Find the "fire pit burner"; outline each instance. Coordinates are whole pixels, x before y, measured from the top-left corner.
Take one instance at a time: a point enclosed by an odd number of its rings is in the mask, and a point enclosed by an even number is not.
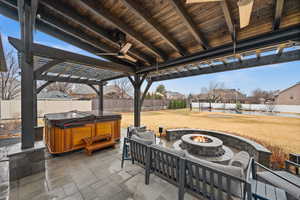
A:
[[[216,156],[220,156],[224,154],[225,152],[223,148],[223,142],[219,139],[215,137],[199,134],[188,134],[181,137],[181,142],[182,140],[181,147],[186,150],[190,153],[196,155],[203,156],[207,156],[211,157]]]
[[[196,142],[203,143],[209,143],[213,141],[209,138],[204,136],[192,136],[191,139]]]

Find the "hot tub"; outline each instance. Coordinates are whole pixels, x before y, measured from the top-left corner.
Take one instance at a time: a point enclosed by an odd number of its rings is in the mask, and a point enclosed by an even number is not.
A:
[[[86,147],[83,139],[88,137],[92,137],[110,134],[114,140],[120,140],[120,125],[121,115],[108,113],[88,112],[70,111],[70,112],[46,114],[44,118],[45,123],[45,127],[44,140],[50,154],[57,154],[71,151],[79,149]]]

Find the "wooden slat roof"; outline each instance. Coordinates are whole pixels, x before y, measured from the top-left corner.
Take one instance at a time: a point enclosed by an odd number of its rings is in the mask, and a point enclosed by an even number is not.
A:
[[[89,66],[86,65],[73,63],[69,62],[62,62],[53,66],[49,69],[43,72],[41,75],[42,76],[64,77],[77,79],[79,78],[84,79],[90,81],[97,81],[102,82],[115,77],[126,76],[124,73],[111,71],[112,70],[106,70]],[[34,56],[34,66],[37,68],[48,63],[52,61],[51,59],[43,58],[45,57]]]
[[[110,61],[134,67],[137,72],[144,72],[158,65],[164,65],[190,55],[198,55],[225,45],[233,45],[235,39],[237,43],[246,39],[275,32],[291,27],[300,27],[300,7],[299,0],[280,0],[276,1],[266,0],[255,0],[249,25],[241,30],[239,26],[239,14],[236,0],[224,0],[224,2],[215,2],[192,4],[186,4],[184,0],[103,0],[40,0],[38,9],[37,28],[43,31],[93,53],[108,52],[118,52],[118,45],[113,33],[117,30],[127,34],[127,40],[134,45],[128,53],[140,62],[135,64],[113,56],[106,56]],[[13,18],[17,10],[17,0],[0,0],[0,12]]]

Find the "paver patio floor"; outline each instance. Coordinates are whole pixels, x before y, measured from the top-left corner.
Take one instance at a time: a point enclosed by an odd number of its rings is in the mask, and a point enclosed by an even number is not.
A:
[[[125,161],[125,165],[123,169],[121,167],[121,157],[120,144],[114,149],[110,148],[96,152],[91,156],[87,156],[83,151],[73,152],[66,155],[54,157],[49,157],[46,161],[46,172],[27,177],[11,184],[9,196],[11,200],[41,200],[46,199],[83,200],[127,200],[177,200],[177,188],[152,174],[149,185],[144,185],[144,169],[137,165],[132,165],[130,161]],[[197,199],[187,194],[185,200]]]

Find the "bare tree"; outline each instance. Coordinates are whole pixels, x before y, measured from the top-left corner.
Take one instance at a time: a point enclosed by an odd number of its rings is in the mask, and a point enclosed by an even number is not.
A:
[[[270,101],[272,102],[268,102],[266,105],[266,111],[270,112],[274,112],[276,106],[274,101]]]
[[[21,90],[21,86],[20,77],[19,72],[20,74],[20,69],[18,65],[16,53],[12,50],[11,50],[5,55],[7,66],[7,71],[5,72],[1,72],[0,75],[0,82],[1,98],[4,100],[10,100],[15,98],[20,94]]]
[[[64,93],[68,93],[70,92],[72,88],[72,84],[71,83],[63,82],[57,82],[53,83],[47,86],[47,91],[59,91]]]
[[[220,89],[224,89],[224,83],[216,82],[210,82],[208,88],[204,87],[201,89],[201,93],[205,95],[207,100],[211,103],[214,103],[222,100],[222,94],[219,92],[217,91]]]
[[[125,98],[127,94],[128,95],[132,94],[132,86],[128,78],[120,78],[122,79],[118,79],[114,81],[114,85],[118,87],[119,89],[120,87],[121,95],[120,97],[123,98]]]
[[[255,89],[252,93],[252,97],[253,103],[261,103],[261,101],[266,102],[272,101],[274,100],[274,96],[278,91],[274,90],[276,91],[267,91],[257,88],[259,89]]]

